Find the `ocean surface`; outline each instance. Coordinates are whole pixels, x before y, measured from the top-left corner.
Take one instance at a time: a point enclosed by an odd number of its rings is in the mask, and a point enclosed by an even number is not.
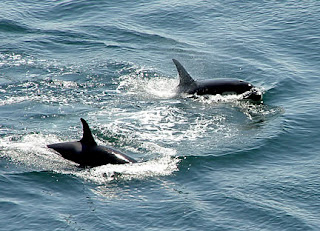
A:
[[[106,1],[90,0],[21,0],[17,1],[1,0],[0,6],[0,230],[140,230],[220,230],[320,230],[320,1],[245,1],[223,0],[166,1],[148,0],[129,1],[115,0]],[[47,149],[46,144],[80,140],[82,135],[80,117],[87,120],[98,143],[113,147],[138,160],[139,164],[123,165],[108,165],[85,169]],[[255,104],[239,100],[237,96],[210,96],[195,99],[176,95],[178,77],[172,58],[178,59],[195,79],[236,78],[250,82],[264,92],[263,104]]]

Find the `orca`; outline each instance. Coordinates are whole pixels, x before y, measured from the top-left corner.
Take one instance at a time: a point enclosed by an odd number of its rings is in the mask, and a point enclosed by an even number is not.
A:
[[[262,92],[255,87],[251,84],[242,80],[234,79],[221,79],[203,80],[195,81],[189,74],[181,64],[180,62],[175,59],[172,59],[177,69],[179,76],[180,81],[177,90],[179,94],[183,93],[188,94],[195,96],[200,95],[218,95],[216,94],[225,95],[232,94],[243,95],[243,99],[258,102],[262,101]]]
[[[61,156],[78,164],[82,167],[94,167],[109,164],[121,164],[136,163],[137,161],[118,151],[110,147],[102,146],[97,144],[94,139],[91,131],[87,122],[82,118],[81,119],[83,130],[83,138],[79,141],[58,143],[47,145],[47,147],[53,149],[58,152]]]

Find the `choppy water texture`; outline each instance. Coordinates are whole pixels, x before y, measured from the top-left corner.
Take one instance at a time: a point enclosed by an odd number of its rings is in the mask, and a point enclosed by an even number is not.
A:
[[[2,0],[0,6],[0,226],[6,230],[245,230],[318,230],[320,226],[320,143],[320,100],[319,93],[320,39],[320,1],[84,1],[34,1],[30,0],[12,1]],[[113,146],[142,163],[129,165],[108,165],[90,169],[81,169],[46,148],[46,144],[80,139],[82,134],[80,116],[88,121],[99,144]],[[234,96],[213,96],[194,99],[175,96],[177,73],[171,58],[177,58],[195,79],[226,78],[238,78],[252,83],[264,91],[264,104],[259,105],[240,101]]]

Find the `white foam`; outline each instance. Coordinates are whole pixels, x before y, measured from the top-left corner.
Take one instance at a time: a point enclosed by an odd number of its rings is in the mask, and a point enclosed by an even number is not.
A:
[[[0,67],[5,65],[12,66],[30,65],[34,65],[35,61],[30,57],[22,57],[22,55],[18,54],[1,54],[0,52]]]
[[[185,111],[186,110],[168,105],[158,106],[152,105],[152,106],[139,111],[133,111],[117,110],[117,113],[111,113],[109,109],[102,110],[97,113],[99,116],[103,116],[107,115],[111,117],[109,124],[103,124],[98,126],[104,133],[108,133],[111,131],[116,134],[126,134],[126,137],[141,143],[163,143],[170,144],[188,140],[192,141],[206,136],[208,131],[225,131],[223,134],[229,131],[224,122],[226,116],[222,115],[202,115],[201,113],[196,116]]]
[[[196,100],[197,99],[200,102],[205,104],[222,103],[231,103],[236,102],[243,99],[243,97],[240,93],[240,95],[233,94],[227,95],[222,95],[218,94],[216,95],[205,95],[197,96]]]
[[[179,158],[173,158],[170,156],[163,156],[161,158],[144,162],[131,164],[119,165],[114,165],[110,164],[97,167],[93,168],[86,169],[82,171],[78,171],[70,172],[69,173],[86,180],[91,181],[95,183],[102,184],[115,180],[120,179],[124,180],[141,179],[152,177],[164,176],[171,175],[173,172],[178,171]]]

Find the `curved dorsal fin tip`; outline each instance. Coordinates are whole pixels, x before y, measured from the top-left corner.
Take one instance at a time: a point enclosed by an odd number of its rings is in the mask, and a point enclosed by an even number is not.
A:
[[[83,136],[81,140],[79,141],[82,143],[84,143],[88,145],[97,145],[92,135],[91,131],[87,122],[82,118],[79,120],[81,120],[83,128]]]
[[[179,85],[181,86],[185,85],[189,85],[195,82],[194,80],[185,69],[178,60],[174,59],[171,60],[174,62],[174,63],[177,69],[179,75],[180,81]]]

